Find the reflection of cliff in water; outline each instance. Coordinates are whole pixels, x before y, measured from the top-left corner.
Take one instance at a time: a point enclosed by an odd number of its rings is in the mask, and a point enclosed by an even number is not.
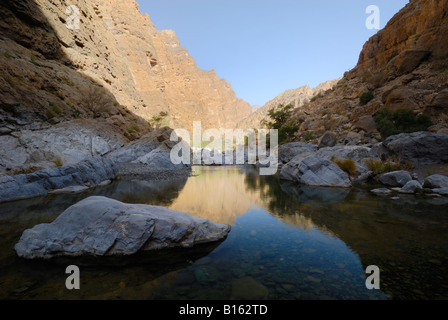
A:
[[[378,265],[381,270],[382,290],[396,296],[414,299],[430,298],[445,293],[448,288],[448,284],[446,280],[448,251],[445,245],[448,241],[447,235],[448,219],[446,215],[446,199],[427,200],[404,195],[397,201],[371,196],[367,191],[343,189],[308,187],[261,176],[257,181],[250,181],[246,184],[249,188],[255,185],[265,190],[266,209],[287,224],[297,224],[302,228],[316,228],[331,235],[337,236],[358,254],[365,268],[370,265]],[[414,291],[407,290],[414,287]]]
[[[195,170],[198,176],[190,177],[182,191],[169,208],[174,210],[183,211],[198,217],[208,219],[215,222],[233,225],[237,217],[244,214],[250,210],[253,205],[260,203],[258,190],[245,188],[245,175],[240,173],[245,169],[235,167],[226,169],[209,167],[207,168],[196,167]]]

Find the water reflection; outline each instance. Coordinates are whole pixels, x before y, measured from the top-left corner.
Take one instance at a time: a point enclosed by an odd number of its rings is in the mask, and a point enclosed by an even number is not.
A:
[[[260,176],[253,167],[194,168],[195,177],[171,182],[127,180],[83,194],[58,196],[0,205],[0,281],[2,285],[1,298],[78,299],[287,299],[430,299],[447,297],[447,232],[446,199],[429,200],[406,196],[397,201],[372,196],[363,190],[308,187],[280,181],[276,177]],[[52,221],[69,206],[91,195],[100,195],[131,203],[143,203],[164,206],[218,222],[232,224],[232,230],[225,241],[198,252],[169,253],[156,262],[137,257],[106,266],[91,266],[83,271],[83,291],[71,294],[64,289],[65,278],[58,265],[45,262],[29,262],[16,258],[12,249],[23,231],[39,223]],[[365,288],[365,270],[368,265],[378,265],[381,270],[381,291],[370,291]]]

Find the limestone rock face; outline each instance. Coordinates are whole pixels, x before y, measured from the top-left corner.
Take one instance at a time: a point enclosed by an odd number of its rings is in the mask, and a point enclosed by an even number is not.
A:
[[[434,125],[429,128],[431,132],[448,132],[448,117],[446,84],[448,80],[448,25],[445,20],[448,13],[448,0],[412,0],[393,17],[386,26],[366,42],[361,52],[357,66],[344,74],[340,80],[302,104],[295,104],[293,99],[283,98],[289,96],[289,90],[273,100],[273,106],[291,103],[296,107],[290,121],[301,126],[293,141],[303,141],[317,143],[316,139],[330,130],[338,135],[338,144],[374,144],[383,140],[372,117],[383,107],[387,106],[393,111],[404,108],[412,110],[416,115],[424,114],[430,117]],[[369,91],[372,95],[372,99],[365,104],[360,101],[361,96]],[[345,139],[350,132],[359,134],[359,139]],[[269,114],[265,110],[263,116],[258,117],[258,122]],[[256,119],[262,108],[251,116]],[[256,127],[252,122],[249,126]]]
[[[441,133],[417,132],[416,133],[395,135],[388,138],[382,143],[383,151],[384,155],[389,155],[398,156],[401,161],[408,161],[415,164],[426,165],[448,163],[448,135]]]
[[[60,164],[65,166],[75,164],[83,160],[96,156],[103,156],[124,146],[127,140],[116,132],[113,127],[93,121],[86,121],[74,120],[38,130],[22,130],[12,135],[0,136],[0,143],[2,151],[0,155],[0,173],[7,173],[26,168],[42,169],[54,167],[56,162],[60,162]]]
[[[0,54],[0,68],[2,72],[0,79],[0,147],[5,150],[0,161],[0,173],[13,174],[16,169],[28,170],[31,166],[38,169],[51,167],[52,158],[61,157],[64,163],[72,163],[93,155],[103,155],[145,135],[152,130],[147,120],[163,111],[169,113],[165,124],[175,128],[191,129],[193,121],[202,121],[202,129],[213,128],[234,128],[237,122],[252,112],[249,104],[237,98],[230,84],[218,77],[214,71],[204,71],[199,68],[186,49],[181,46],[174,31],[156,29],[148,15],[140,14],[136,0],[111,0],[65,1],[29,0],[17,1],[7,0],[0,3]],[[73,126],[66,123],[76,121],[80,137],[76,138],[72,133]],[[79,18],[79,28],[71,28],[72,17]],[[17,163],[11,160],[12,151],[17,155]],[[70,9],[72,4],[77,9]]]
[[[198,244],[218,241],[224,239],[230,231],[230,226],[214,223],[208,220],[196,218],[186,213],[155,206],[126,204],[121,202],[103,197],[90,197],[74,205],[61,214],[52,224],[41,224],[25,231],[15,247],[18,256],[29,259],[42,258],[50,258],[60,256],[80,256],[84,255],[99,256],[122,256],[131,255],[141,251],[157,250],[177,247],[188,248]]]
[[[279,149],[279,161],[283,163],[287,163],[289,162],[298,155],[309,154],[316,152],[318,148],[316,145],[312,145],[301,142],[297,142],[299,143],[288,143],[280,146]]]
[[[3,62],[10,77],[20,77],[24,80],[33,77],[39,82],[48,78],[48,84],[62,96],[71,95],[70,91],[76,91],[77,79],[72,76],[72,72],[60,66],[54,66],[61,71],[50,78],[41,69],[49,58],[55,59],[93,80],[114,95],[116,101],[133,113],[146,119],[163,111],[168,111],[172,127],[191,128],[193,120],[202,120],[202,128],[235,127],[235,123],[252,112],[249,104],[237,98],[229,83],[218,78],[214,70],[208,71],[200,70],[186,49],[181,46],[174,31],[170,30],[157,30],[147,14],[140,14],[136,0],[103,0],[75,1],[71,4],[78,8],[80,16],[79,29],[66,28],[71,15],[66,13],[68,4],[64,1],[25,0],[20,2],[8,1],[1,5],[2,19],[0,26],[3,35],[31,51],[17,54],[12,44],[0,43],[0,47],[5,48],[12,57]],[[7,90],[21,103],[19,95]],[[31,62],[29,58],[34,54]]]
[[[294,159],[283,167],[280,173],[280,178],[286,180],[290,180],[298,182],[305,185],[314,186],[341,187],[351,187],[351,182],[348,175],[343,171],[333,162],[316,157],[311,156],[304,159],[300,159],[300,156]]]
[[[81,190],[88,187],[94,187],[106,181],[114,179],[118,174],[118,168],[115,163],[109,159],[108,159],[99,156],[84,160],[76,164],[68,166],[42,170],[35,173],[0,177],[0,203],[42,196],[46,196],[50,192],[57,190],[75,187],[72,191]]]
[[[185,143],[181,141],[177,142],[170,140],[173,130],[168,127],[158,129],[154,130],[140,139],[129,144],[108,154],[106,157],[118,163],[138,163],[147,165],[153,168],[163,168],[172,169],[185,167],[189,165],[181,163],[176,165],[172,163],[170,156],[172,148],[179,143]],[[185,150],[190,150],[189,146],[185,144]]]
[[[448,54],[448,39],[445,37],[448,27],[445,22],[445,17],[442,11],[446,12],[448,3],[446,0],[439,1],[435,0],[411,0],[409,4],[390,20],[386,27],[373,37],[365,44],[360,56],[358,65],[364,69],[374,71],[386,66],[390,68],[397,68],[400,73],[408,73],[412,71],[426,58],[432,55],[436,58],[445,58]]]

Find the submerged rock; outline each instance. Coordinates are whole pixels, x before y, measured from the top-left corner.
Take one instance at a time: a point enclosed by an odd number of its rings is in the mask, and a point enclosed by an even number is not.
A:
[[[269,290],[263,285],[251,277],[244,277],[246,278],[237,279],[232,282],[232,286],[230,300],[262,300],[267,298],[269,294]]]
[[[188,248],[198,244],[213,242],[224,239],[230,231],[230,226],[214,223],[208,220],[194,217],[186,213],[155,206],[145,205],[127,204],[104,197],[90,197],[74,205],[61,214],[52,224],[41,224],[25,231],[16,245],[15,250],[18,256],[29,259],[40,258],[50,258],[60,256],[118,256],[131,255],[141,251],[146,251],[177,247]]]

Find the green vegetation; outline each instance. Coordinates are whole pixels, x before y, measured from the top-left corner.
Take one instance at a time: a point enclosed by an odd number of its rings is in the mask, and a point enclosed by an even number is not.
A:
[[[163,111],[158,114],[159,115],[154,116],[147,120],[150,126],[154,128],[159,128],[163,126],[168,124],[168,120],[166,119],[168,116],[169,115],[168,112]]]
[[[270,129],[277,129],[278,131],[279,144],[283,144],[289,142],[295,135],[299,129],[299,125],[295,124],[291,118],[294,109],[293,105],[284,105],[280,104],[280,105],[271,109],[268,113],[271,121],[264,120],[260,123]]]
[[[370,102],[374,97],[373,93],[369,91],[364,93],[363,93],[360,98],[360,105],[363,106]]]
[[[306,132],[303,136],[304,140],[308,142],[315,139],[315,137],[313,133],[311,132]]]
[[[332,160],[335,164],[339,166],[340,169],[347,173],[351,176],[354,176],[358,174],[356,166],[356,164],[353,160],[349,159],[345,160],[333,159]]]
[[[374,117],[376,123],[379,131],[384,138],[394,135],[402,133],[410,133],[420,131],[427,131],[432,124],[429,116],[425,115],[420,115],[416,116],[411,110],[407,109],[402,109],[392,112],[388,107],[382,107],[377,113]]]

